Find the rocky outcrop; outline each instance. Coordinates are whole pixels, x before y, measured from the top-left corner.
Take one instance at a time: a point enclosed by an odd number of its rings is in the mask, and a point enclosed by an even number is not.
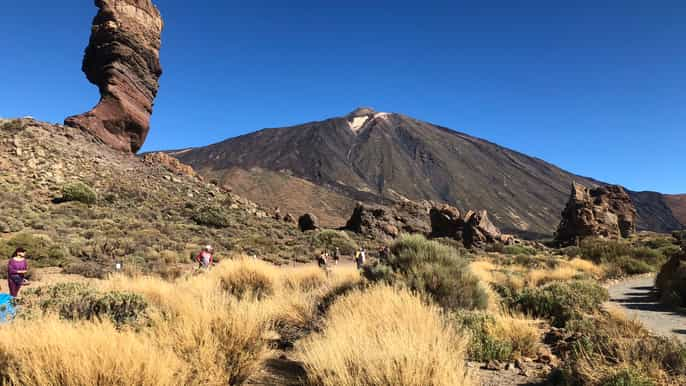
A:
[[[154,153],[148,153],[143,156],[143,162],[152,165],[160,165],[164,167],[171,172],[181,175],[185,175],[193,177],[197,177],[197,173],[195,171],[191,166],[184,164],[177,159],[165,153],[161,152],[156,152]]]
[[[303,214],[298,220],[298,224],[301,231],[304,232],[309,231],[316,230],[320,228],[318,218],[314,215],[310,213]]]
[[[148,134],[153,105],[159,86],[158,81],[162,73],[159,57],[163,24],[159,11],[150,0],[96,0],[95,5],[100,9],[93,22],[89,45],[86,49],[82,68],[89,81],[99,87],[101,98],[98,104],[90,111],[83,114],[67,118],[64,124],[89,131],[109,146],[124,151],[137,152],[143,144]]]
[[[573,183],[570,198],[562,214],[562,218],[556,234],[556,240],[561,245],[574,245],[584,238],[589,237],[599,237],[615,239],[627,238],[636,232],[637,213],[631,198],[621,186],[605,186],[589,189],[582,185]]]
[[[440,238],[444,237],[458,240],[462,240],[464,227],[465,223],[461,216],[460,211],[456,208],[449,205],[440,205],[431,208],[430,212],[431,230],[432,228],[431,237]]]
[[[463,241],[466,248],[482,247],[486,244],[498,242],[508,244],[500,231],[491,221],[486,210],[476,212],[470,211],[465,215],[464,220],[465,224],[463,234]]]
[[[417,203],[399,203],[392,207],[373,206],[361,203],[358,203],[344,229],[372,238],[381,240],[395,238],[402,233],[418,233],[425,234],[429,232],[429,227],[426,218],[427,209]]]
[[[499,229],[491,222],[486,209],[478,212],[469,211],[462,216],[457,208],[447,205],[434,205],[430,212],[431,226],[431,236],[437,238],[444,237],[463,242],[463,245],[467,248],[482,247],[486,244],[498,242],[508,245],[514,243],[514,237],[507,235],[503,235]]]

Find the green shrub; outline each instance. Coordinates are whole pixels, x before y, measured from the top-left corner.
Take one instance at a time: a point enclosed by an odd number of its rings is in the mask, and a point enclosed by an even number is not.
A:
[[[341,253],[345,255],[353,255],[358,248],[358,246],[356,242],[350,238],[348,234],[342,231],[330,230],[323,230],[313,235],[311,243],[314,248],[326,250],[332,252],[335,248],[339,248]]]
[[[405,285],[412,289],[425,293],[445,309],[483,309],[487,307],[488,296],[478,279],[470,272],[466,260],[459,256],[456,250],[418,235],[402,237],[391,246],[391,253],[388,258],[364,269],[364,276],[371,281],[383,281],[393,284],[400,284]]]
[[[680,255],[675,255],[666,263],[662,266],[660,271],[656,278],[655,284],[660,293],[662,303],[676,307],[682,307],[686,306],[686,261]]]
[[[602,386],[654,386],[654,383],[649,379],[634,370],[622,370],[610,376],[603,379],[600,384]]]
[[[556,282],[543,287],[528,289],[519,294],[515,294],[510,300],[512,306],[529,315],[550,319],[555,327],[564,327],[569,321],[581,318],[583,314],[589,314],[598,311],[602,303],[610,299],[607,290],[596,283],[588,281],[572,281],[568,282]]]
[[[54,244],[52,240],[46,236],[33,234],[27,232],[23,232],[14,236],[8,240],[0,240],[0,256],[9,258],[16,248],[20,247],[25,249],[29,258],[29,265],[44,266],[48,266],[61,265],[66,256],[66,252],[61,246]]]
[[[467,311],[459,311],[450,314],[449,318],[455,324],[458,329],[466,331],[469,335],[470,339],[467,355],[469,360],[481,362],[486,362],[491,360],[506,361],[512,359],[513,348],[510,342],[503,341],[495,338],[488,333],[488,328],[496,323],[494,319],[491,315],[483,312]]]
[[[58,200],[61,202],[74,202],[72,201],[80,202],[86,204],[94,204],[97,200],[97,195],[93,189],[87,185],[81,182],[77,182],[66,185],[62,188],[62,197]]]
[[[582,258],[590,260],[597,264],[603,264],[607,265],[612,276],[621,276],[654,272],[668,259],[664,252],[668,252],[673,248],[665,249],[664,243],[653,240],[648,241],[645,245],[636,245],[623,241],[590,238],[582,241],[578,251],[579,254]],[[651,245],[657,247],[652,249]]]
[[[44,312],[56,312],[61,318],[71,320],[101,320],[106,317],[118,326],[129,325],[138,326],[148,321],[148,303],[143,297],[137,294],[121,292],[100,292],[86,285],[78,283],[62,283],[52,286],[32,289],[25,295],[29,298],[36,298],[37,305]]]
[[[503,253],[511,255],[534,255],[538,252],[533,248],[519,245],[512,245],[510,246],[505,246],[503,249]]]
[[[201,225],[219,228],[224,228],[229,226],[230,222],[227,213],[223,209],[214,207],[206,207],[197,211],[192,217],[193,221],[194,221],[199,225]]]

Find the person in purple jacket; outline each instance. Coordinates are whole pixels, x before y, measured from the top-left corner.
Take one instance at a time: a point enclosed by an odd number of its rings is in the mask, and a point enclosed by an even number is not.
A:
[[[10,259],[8,265],[8,283],[11,296],[17,297],[20,289],[23,284],[25,284],[25,276],[28,270],[28,263],[26,259],[26,251],[22,248],[17,248],[16,250]]]

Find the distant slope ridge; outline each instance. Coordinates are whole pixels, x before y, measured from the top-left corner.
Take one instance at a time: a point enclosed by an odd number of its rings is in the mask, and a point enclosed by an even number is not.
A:
[[[351,209],[356,200],[380,203],[400,199],[444,201],[460,208],[484,208],[491,213],[497,225],[510,232],[549,235],[557,226],[573,180],[589,186],[598,185],[597,181],[570,173],[544,161],[472,136],[396,113],[380,113],[368,108],[360,108],[345,116],[283,128],[266,129],[204,147],[192,149],[174,155],[200,172],[234,186],[230,178],[240,174],[239,193],[261,204],[289,208],[287,203],[297,201],[301,193],[298,188],[291,191],[277,191],[282,184],[264,181],[270,177],[265,170],[284,174],[278,178],[298,178],[325,187],[326,191],[316,190],[317,200],[311,204],[310,210],[327,218],[343,220],[350,212],[336,213],[342,209]],[[638,212],[647,216],[640,221],[640,228],[664,231],[679,228],[680,224],[662,200],[662,196],[638,195],[638,204],[646,207]],[[281,198],[278,202],[269,199],[277,196]],[[298,187],[304,184],[287,184]],[[308,194],[316,191],[308,188]]]

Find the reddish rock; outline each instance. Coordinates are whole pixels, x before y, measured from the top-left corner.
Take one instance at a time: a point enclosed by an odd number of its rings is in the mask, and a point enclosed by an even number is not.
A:
[[[96,0],[95,5],[100,9],[93,22],[89,45],[86,49],[82,68],[89,81],[98,86],[101,96],[99,103],[90,111],[80,115],[70,117],[65,120],[66,125],[87,130],[108,145],[118,150],[136,152],[141,148],[148,134],[153,105],[159,86],[158,81],[162,73],[159,57],[163,24],[159,11],[150,0]]]
[[[502,242],[503,237],[500,231],[490,220],[486,210],[477,212],[469,211],[464,218],[465,225],[464,227],[463,236],[464,246],[467,248],[480,247],[487,243]]]
[[[289,223],[294,223],[296,222],[295,218],[292,214],[288,213],[285,214],[283,218],[283,221]]]
[[[556,238],[557,242],[562,245],[574,245],[584,238],[589,237],[599,237],[615,239],[627,238],[636,232],[637,213],[631,198],[621,186],[603,186],[593,189],[589,189],[582,185],[573,183],[570,198],[562,214],[562,219],[557,231]]]

